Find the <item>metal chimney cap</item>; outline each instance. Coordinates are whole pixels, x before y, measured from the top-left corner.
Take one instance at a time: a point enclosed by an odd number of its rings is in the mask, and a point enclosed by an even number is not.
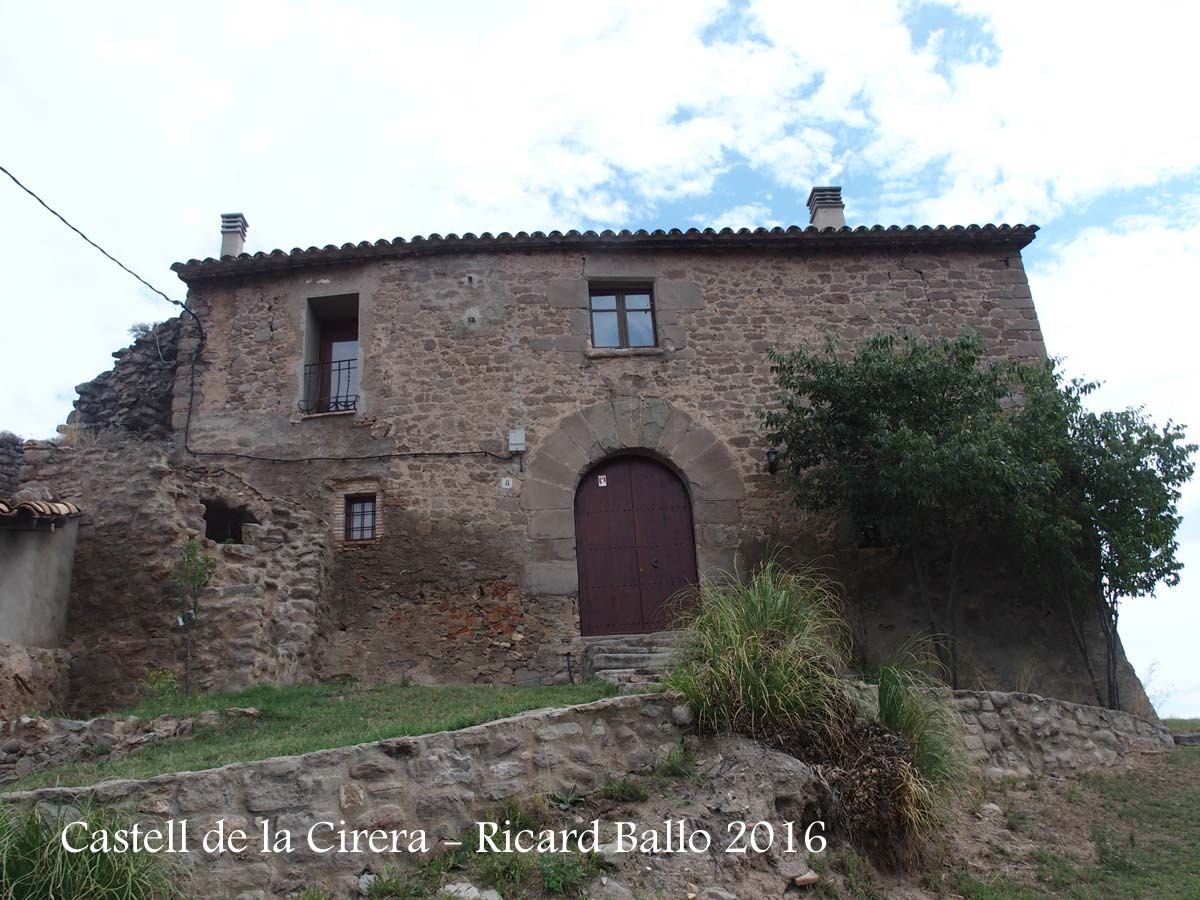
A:
[[[845,208],[842,199],[840,186],[814,186],[811,190],[807,202],[808,208],[811,214],[815,209],[822,207],[830,207]]]
[[[247,233],[248,227],[248,223],[245,217],[242,213],[231,213],[227,214],[221,214],[221,233],[239,233],[244,240]]]

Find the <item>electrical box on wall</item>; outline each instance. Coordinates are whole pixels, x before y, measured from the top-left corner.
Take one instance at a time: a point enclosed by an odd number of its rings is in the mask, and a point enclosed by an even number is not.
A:
[[[510,430],[509,435],[509,453],[524,453],[526,449],[526,434],[524,428]]]

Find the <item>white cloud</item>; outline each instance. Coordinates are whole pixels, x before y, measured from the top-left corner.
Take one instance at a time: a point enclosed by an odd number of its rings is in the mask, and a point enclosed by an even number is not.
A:
[[[770,207],[761,203],[747,203],[730,208],[712,217],[704,215],[694,216],[692,221],[701,227],[711,227],[715,229],[731,228],[735,229],[763,227],[770,228],[778,226],[782,223],[773,217]]]

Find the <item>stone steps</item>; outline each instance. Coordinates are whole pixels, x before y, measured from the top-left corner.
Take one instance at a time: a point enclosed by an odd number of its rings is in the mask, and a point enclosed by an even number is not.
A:
[[[617,685],[622,694],[635,693],[656,688],[661,676],[672,660],[679,637],[678,632],[657,632],[652,634],[610,635],[585,638],[585,664],[589,673]]]

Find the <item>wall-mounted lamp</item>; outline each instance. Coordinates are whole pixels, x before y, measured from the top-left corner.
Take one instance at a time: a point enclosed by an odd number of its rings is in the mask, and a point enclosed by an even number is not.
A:
[[[780,454],[777,449],[772,447],[766,451],[767,471],[771,474],[775,474],[778,468]]]
[[[508,447],[510,454],[517,457],[519,461],[520,471],[523,472],[523,458],[526,448],[526,434],[524,428],[517,428],[509,431]]]

